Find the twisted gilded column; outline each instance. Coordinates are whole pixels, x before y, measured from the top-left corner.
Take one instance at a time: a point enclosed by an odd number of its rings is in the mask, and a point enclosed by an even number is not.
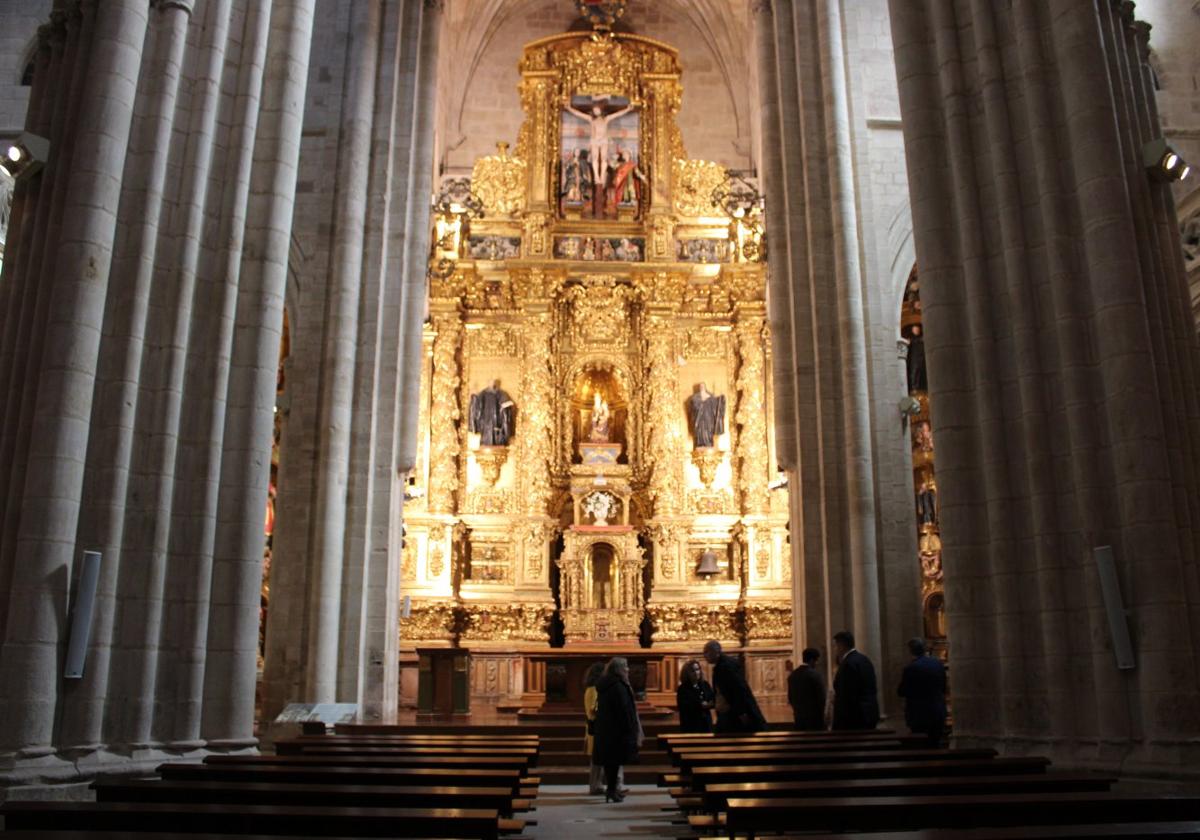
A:
[[[459,405],[460,379],[458,355],[463,333],[461,314],[457,301],[442,302],[431,302],[431,321],[436,334],[433,345],[431,399],[430,416],[446,419],[446,423],[434,424],[430,434],[428,508],[430,513],[450,514],[455,512],[459,477],[459,440],[458,425],[463,413]]]

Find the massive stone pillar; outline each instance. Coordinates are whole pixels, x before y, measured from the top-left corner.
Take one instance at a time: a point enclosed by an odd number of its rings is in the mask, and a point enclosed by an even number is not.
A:
[[[763,136],[762,170],[770,243],[769,310],[777,456],[790,478],[794,645],[828,647],[832,631],[853,629],[861,649],[877,659],[902,640],[881,638],[881,585],[878,564],[876,495],[862,266],[859,259],[859,229],[840,0],[757,1],[753,5]],[[888,609],[912,615],[915,630],[918,610],[915,569],[911,584],[891,588]]]
[[[1200,592],[1195,527],[1200,518],[1200,435],[1196,349],[1170,187],[1152,180],[1143,166],[1142,146],[1159,134],[1147,57],[1147,35],[1127,2],[891,0],[891,10],[912,201],[938,459],[947,607],[952,645],[955,730],[960,740],[1049,752],[1062,764],[1120,768],[1124,774],[1195,776],[1200,719]],[[1093,551],[1112,546],[1137,666],[1117,670]]]
[[[308,258],[296,266],[300,288],[288,384],[292,406],[283,438],[266,649],[264,717],[271,718],[289,701],[357,702],[364,720],[393,716],[398,703],[400,549],[404,484],[415,458],[422,324],[425,317],[433,162],[433,100],[442,4],[428,1],[319,0],[335,25],[317,34],[314,47],[346,69],[315,81],[304,132],[315,139],[305,147],[296,234]],[[339,161],[334,172],[323,166],[326,159]]]
[[[0,582],[0,782],[10,787],[151,767],[165,752],[252,745],[258,604],[271,417],[299,140],[313,17],[313,0],[253,3],[242,0],[62,0],[44,31],[27,126],[52,144],[44,171],[21,178],[3,281],[4,330],[0,340],[0,380],[5,398],[0,441]],[[64,679],[61,669],[85,548],[103,552],[100,581],[83,680]]]

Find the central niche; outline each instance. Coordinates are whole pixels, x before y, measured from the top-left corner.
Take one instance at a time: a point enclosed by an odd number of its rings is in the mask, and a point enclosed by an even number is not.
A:
[[[629,399],[612,367],[606,363],[598,362],[587,366],[576,376],[569,407],[572,431],[572,463],[582,463],[580,444],[608,443],[621,445],[617,463],[628,463],[628,451],[626,431],[629,413]]]
[[[597,542],[591,547],[589,586],[590,591],[589,602],[593,609],[613,609],[616,605],[614,598],[618,572],[613,547],[607,543]]]

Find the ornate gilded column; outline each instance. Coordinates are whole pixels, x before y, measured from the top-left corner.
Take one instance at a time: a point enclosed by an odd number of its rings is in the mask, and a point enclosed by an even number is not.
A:
[[[764,350],[765,312],[762,303],[736,304],[736,319],[734,330],[739,364],[736,376],[737,402],[734,418],[738,431],[738,452],[740,456],[737,483],[742,514],[746,516],[765,515],[769,508],[767,485],[769,465],[766,419],[766,383]]]
[[[431,416],[450,421],[433,424],[430,430],[429,461],[428,510],[430,514],[453,514],[456,508],[456,495],[459,488],[459,470],[460,438],[458,426],[461,415],[459,396],[461,380],[459,365],[459,349],[464,335],[461,308],[457,298],[436,298],[430,302],[430,316],[435,333],[432,356]]]

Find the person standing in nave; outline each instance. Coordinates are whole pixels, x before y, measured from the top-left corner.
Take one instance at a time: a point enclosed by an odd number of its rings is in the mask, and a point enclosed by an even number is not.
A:
[[[912,327],[911,335],[908,341],[908,350],[906,358],[906,369],[909,391],[910,393],[928,391],[928,384],[922,328],[918,323]]]
[[[834,634],[833,641],[838,668],[834,680],[834,697],[833,730],[868,730],[876,728],[880,716],[875,669],[869,658],[857,650],[853,633],[844,630]]]
[[[940,745],[945,726],[947,711],[945,700],[946,686],[946,675],[945,668],[941,661],[927,653],[924,639],[914,638],[907,643],[912,660],[903,670],[898,695],[905,699],[905,722],[913,734],[926,734],[932,748]]]
[[[585,751],[589,758],[589,794],[599,794],[604,792],[604,773],[594,749],[594,740],[595,720],[598,702],[598,684],[604,674],[604,663],[595,661],[586,673],[584,681],[584,705],[586,720]]]
[[[604,675],[597,684],[598,698],[595,720],[595,753],[604,769],[606,788],[606,801],[622,802],[626,795],[619,787],[619,774],[623,765],[636,761],[643,738],[643,731],[637,711],[634,693],[629,681],[629,667],[626,658],[616,656],[607,665]]]
[[[680,676],[680,683],[677,689],[677,704],[681,732],[707,733],[713,730],[712,712],[715,702],[715,694],[713,688],[704,678],[700,663],[693,658],[683,665]]]
[[[507,393],[500,389],[498,380],[478,393],[471,396],[469,406],[469,431],[480,434],[480,446],[507,446],[513,431],[514,404]]]
[[[714,731],[719,733],[728,732],[752,733],[766,729],[766,720],[737,662],[731,657],[723,654],[720,643],[714,640],[706,643],[703,656],[713,667],[713,683],[716,693],[717,722]]]
[[[793,708],[794,728],[798,730],[825,730],[826,691],[824,682],[817,668],[821,653],[815,648],[806,648],[802,654],[802,663],[788,675],[788,703]]]

